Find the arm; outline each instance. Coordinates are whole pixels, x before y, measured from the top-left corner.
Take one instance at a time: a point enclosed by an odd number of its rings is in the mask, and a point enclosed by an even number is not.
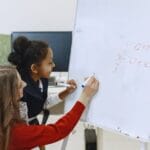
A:
[[[67,96],[76,90],[77,86],[76,82],[74,81],[76,80],[70,79],[72,80],[68,80],[67,82],[70,86],[71,87],[67,87],[66,90],[63,91],[59,93],[59,95],[60,99],[64,100]]]
[[[71,86],[69,87],[68,87],[64,90],[57,94],[53,94],[49,95],[49,93],[47,99],[44,105],[44,109],[48,109],[61,102],[64,100],[65,100],[66,97],[73,92],[74,92],[77,87],[76,82],[73,80],[68,80],[67,83]]]
[[[72,130],[80,118],[85,108],[85,107],[91,99],[96,93],[99,87],[99,82],[94,78],[96,77],[91,77],[87,84],[83,90],[81,94],[80,99],[68,113],[54,124],[50,124],[46,126],[44,125],[37,126],[39,125],[32,126],[28,126],[24,124],[20,125],[21,124],[17,124],[13,127],[12,127],[10,135],[10,149],[30,149],[37,146],[48,144],[55,142],[63,138],[69,134]]]
[[[61,102],[62,102],[62,100],[60,96],[56,93],[57,94],[52,94],[48,96],[44,104],[44,108],[43,106],[44,109],[48,109]]]
[[[34,125],[35,126],[20,125],[16,125],[12,130],[12,136],[11,145],[17,145],[19,149],[20,148],[32,148],[37,146],[49,144],[57,141],[64,138],[65,137],[70,133],[80,118],[81,115],[85,108],[85,107],[82,103],[78,101],[71,110],[65,116],[60,119],[54,124],[50,124],[46,126],[42,125],[38,126]]]
[[[71,93],[67,90],[65,90],[59,93],[59,97],[62,101],[63,100]]]

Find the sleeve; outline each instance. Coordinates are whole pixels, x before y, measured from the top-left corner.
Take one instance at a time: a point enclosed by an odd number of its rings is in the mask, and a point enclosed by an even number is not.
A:
[[[61,102],[62,102],[62,99],[60,99],[58,93],[56,94],[49,94],[44,104],[44,108],[43,106],[44,109],[48,109]]]
[[[83,104],[78,101],[71,110],[54,124],[42,125],[35,125],[31,126],[25,125],[16,125],[12,130],[12,145],[14,145],[14,144],[18,146],[18,149],[21,148],[27,149],[32,148],[38,146],[49,144],[57,141],[62,139],[68,135],[72,130],[75,126],[79,120],[81,116],[83,111],[84,111],[85,107]]]
[[[19,110],[21,119],[25,120],[27,123],[29,118],[28,117],[28,112],[27,103],[22,101],[20,101],[19,104]]]

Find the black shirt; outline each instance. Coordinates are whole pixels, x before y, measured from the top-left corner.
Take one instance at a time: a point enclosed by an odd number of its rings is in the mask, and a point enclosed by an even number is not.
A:
[[[27,84],[28,85],[24,88],[23,93],[23,98],[21,100],[27,103],[28,111],[28,117],[31,118],[37,116],[43,109],[44,104],[47,98],[48,83],[48,79],[44,78],[42,78],[40,79],[43,85],[43,90],[41,93],[41,89],[39,87],[39,81],[35,82],[31,77],[30,74],[23,70],[19,70],[19,72],[23,81],[25,81]]]

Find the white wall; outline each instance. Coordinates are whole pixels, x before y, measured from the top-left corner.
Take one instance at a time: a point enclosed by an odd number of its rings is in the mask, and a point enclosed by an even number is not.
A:
[[[1,0],[0,9],[0,33],[9,33],[13,31],[50,31],[54,30],[56,31],[60,30],[62,31],[69,30],[73,30],[75,12],[76,2],[76,0],[7,0],[3,1]]]

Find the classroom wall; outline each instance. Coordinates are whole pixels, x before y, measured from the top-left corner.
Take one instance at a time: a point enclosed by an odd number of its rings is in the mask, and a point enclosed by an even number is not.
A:
[[[0,29],[0,33],[8,34],[13,31],[50,31],[54,30],[56,31],[60,30],[63,31],[68,30],[72,30],[73,28],[75,12],[76,0],[25,0],[14,0],[12,1],[8,0],[4,0],[6,1],[1,1],[0,10],[0,23],[1,21]]]
[[[10,46],[11,48],[10,43],[10,37],[11,36],[7,35],[0,34],[0,64],[7,64],[8,62],[7,61],[7,57],[10,52]]]

